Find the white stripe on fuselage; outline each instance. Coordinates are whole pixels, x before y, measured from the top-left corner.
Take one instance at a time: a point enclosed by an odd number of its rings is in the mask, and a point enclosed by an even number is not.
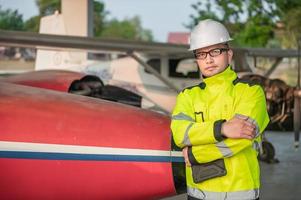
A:
[[[40,143],[18,142],[0,141],[0,151],[7,151],[30,152],[38,152],[57,153],[61,153],[84,154],[108,155],[124,155],[147,156],[162,156],[183,157],[182,152],[178,151],[168,151],[160,150],[140,149],[121,148],[105,147],[87,146],[75,145],[70,145],[54,144]]]

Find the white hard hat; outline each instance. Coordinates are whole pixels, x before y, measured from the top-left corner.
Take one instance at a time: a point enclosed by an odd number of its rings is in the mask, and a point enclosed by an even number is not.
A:
[[[222,43],[226,43],[229,41],[233,40],[232,37],[231,39],[227,30],[224,25],[219,22],[210,19],[206,19],[199,22],[197,26],[193,29],[190,35],[190,51],[209,46]]]

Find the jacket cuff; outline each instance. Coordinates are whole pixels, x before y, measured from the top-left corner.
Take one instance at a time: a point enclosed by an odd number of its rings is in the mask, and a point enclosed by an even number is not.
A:
[[[192,151],[192,147],[188,147],[188,157],[189,161],[191,164],[192,165],[196,165],[200,164],[196,159],[193,154]]]
[[[222,125],[226,120],[225,120],[221,119],[223,120],[218,120],[214,122],[213,130],[215,139],[218,141],[221,141],[226,138],[226,137],[222,135],[221,131]]]

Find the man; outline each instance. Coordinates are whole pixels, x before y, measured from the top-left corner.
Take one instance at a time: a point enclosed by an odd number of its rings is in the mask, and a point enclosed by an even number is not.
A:
[[[194,54],[198,65],[203,76],[203,80],[200,84],[183,90],[177,97],[177,102],[172,115],[171,127],[175,144],[182,148],[186,164],[186,169],[187,189],[188,199],[204,199],[217,200],[221,199],[240,200],[252,200],[259,199],[260,177],[259,165],[257,157],[261,140],[261,134],[264,130],[269,122],[269,118],[267,113],[264,92],[260,86],[240,81],[230,65],[232,59],[233,53],[228,44],[231,39],[227,30],[221,23],[208,19],[202,21],[192,30],[190,40],[190,49]]]

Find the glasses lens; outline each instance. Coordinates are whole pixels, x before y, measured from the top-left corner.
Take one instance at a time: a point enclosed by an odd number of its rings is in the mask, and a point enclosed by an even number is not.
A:
[[[214,49],[209,52],[210,56],[214,57],[220,55],[222,53],[222,49]]]
[[[202,60],[206,58],[208,53],[211,57],[215,57],[221,55],[223,51],[227,51],[230,49],[218,48],[217,49],[213,49],[208,52],[195,52],[195,55],[196,59],[200,59]]]
[[[197,52],[195,55],[196,58],[199,59],[205,59],[207,54],[206,52]]]
[[[207,55],[207,53],[205,52],[200,52],[199,57],[201,59],[205,59]]]

